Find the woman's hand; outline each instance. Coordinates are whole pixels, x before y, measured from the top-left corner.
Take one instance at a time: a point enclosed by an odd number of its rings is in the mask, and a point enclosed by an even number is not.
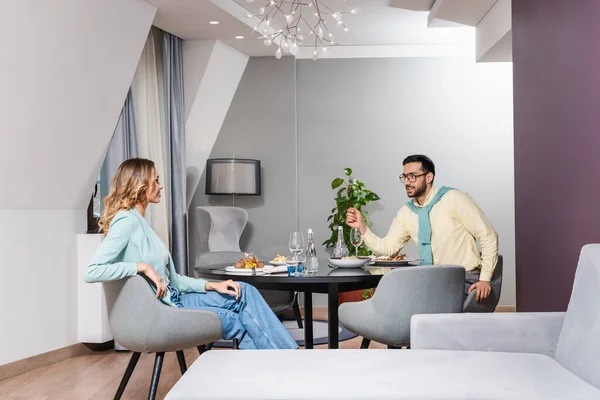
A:
[[[152,281],[155,285],[157,290],[156,294],[157,298],[161,299],[166,295],[167,291],[166,286],[160,276],[152,266],[146,263],[137,263],[137,269],[138,273],[142,273]]]
[[[213,290],[223,294],[228,294],[235,297],[237,301],[241,293],[241,287],[239,283],[231,280],[226,280],[228,281],[214,282],[210,281],[206,283],[205,287],[207,291],[209,290]]]

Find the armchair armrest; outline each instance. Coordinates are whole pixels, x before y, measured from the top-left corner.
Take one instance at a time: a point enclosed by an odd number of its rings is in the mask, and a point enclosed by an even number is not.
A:
[[[463,350],[546,354],[553,358],[565,315],[564,311],[555,313],[502,313],[480,314],[431,314],[414,315],[411,320],[411,349],[418,349]]]

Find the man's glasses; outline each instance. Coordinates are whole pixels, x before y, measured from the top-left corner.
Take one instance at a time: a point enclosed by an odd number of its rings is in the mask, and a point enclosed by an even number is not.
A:
[[[401,174],[399,177],[399,179],[404,183],[407,179],[409,183],[414,183],[418,177],[428,174],[426,173],[418,174],[410,173],[408,174]]]

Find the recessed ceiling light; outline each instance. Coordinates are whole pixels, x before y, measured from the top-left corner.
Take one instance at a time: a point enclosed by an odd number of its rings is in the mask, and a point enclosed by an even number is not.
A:
[[[235,36],[235,39],[244,39],[244,36],[238,35],[240,36]]]
[[[209,24],[214,25],[220,24],[219,23],[219,21],[209,21]]]

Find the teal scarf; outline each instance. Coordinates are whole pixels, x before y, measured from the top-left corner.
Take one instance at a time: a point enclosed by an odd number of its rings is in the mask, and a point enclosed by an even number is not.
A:
[[[421,264],[424,265],[433,265],[433,259],[431,247],[431,237],[432,231],[429,214],[434,205],[448,192],[455,189],[444,186],[442,186],[438,191],[430,203],[423,207],[417,207],[414,199],[406,203],[406,204],[410,210],[418,215],[418,244],[420,255],[423,260]]]

